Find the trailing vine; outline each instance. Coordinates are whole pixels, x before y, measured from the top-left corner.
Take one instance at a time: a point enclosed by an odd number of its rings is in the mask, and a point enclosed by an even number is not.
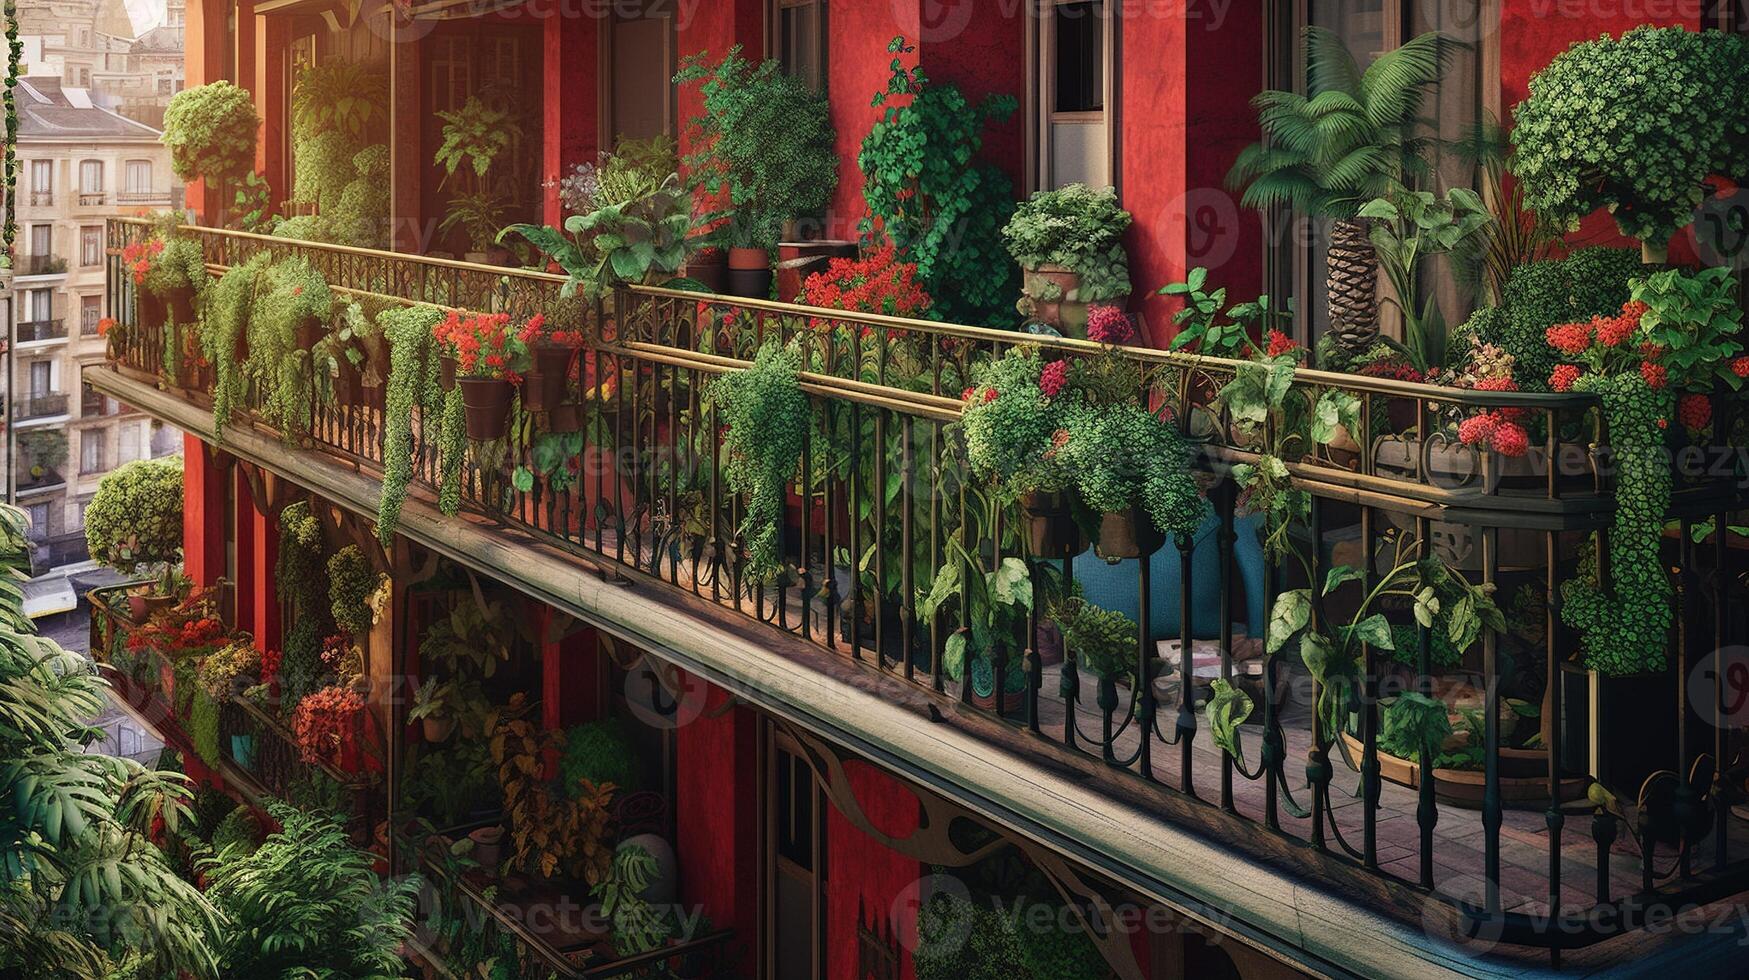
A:
[[[378,509],[378,538],[385,548],[391,546],[414,468],[413,413],[416,406],[424,410],[436,405],[441,393],[438,377],[438,366],[432,342],[433,329],[443,317],[436,307],[421,306],[385,310],[378,316],[385,336],[389,339],[390,373],[385,393],[384,471]]]
[[[800,352],[773,339],[760,348],[751,367],[715,380],[706,388],[706,396],[727,421],[723,441],[726,479],[735,492],[747,495],[747,509],[739,529],[746,543],[749,575],[763,582],[783,569],[778,537],[786,500],[787,483],[795,476],[811,415],[808,401],[799,384]]]
[[[458,386],[444,393],[438,438],[440,459],[439,509],[445,516],[454,516],[460,508],[461,474],[467,451],[465,408],[461,390]]]
[[[271,253],[261,252],[226,272],[209,293],[201,326],[201,346],[203,354],[214,369],[213,409],[215,436],[222,444],[225,429],[245,394],[246,375],[237,357],[237,343],[247,326],[261,275],[271,262]]]
[[[16,185],[19,163],[16,157],[18,122],[15,93],[20,72],[23,46],[19,36],[19,26],[16,0],[4,0],[5,34],[8,51],[8,61],[6,82],[2,96],[5,115],[5,138],[3,162],[3,174],[6,208],[3,229],[0,233],[0,268],[12,268],[11,258],[17,230],[16,217]]]
[[[306,502],[298,501],[285,507],[280,514],[280,536],[276,574],[277,594],[281,601],[292,604],[291,624],[286,632],[280,676],[285,706],[294,706],[306,695],[318,689],[321,672],[322,613],[324,596],[321,528]]]
[[[323,277],[305,259],[293,257],[273,263],[263,274],[256,290],[248,328],[249,350],[244,369],[260,395],[260,415],[289,439],[308,430],[313,406],[313,381],[332,366],[327,363],[317,364],[319,344],[306,344],[300,334],[310,325],[323,332],[334,309],[334,297]]]

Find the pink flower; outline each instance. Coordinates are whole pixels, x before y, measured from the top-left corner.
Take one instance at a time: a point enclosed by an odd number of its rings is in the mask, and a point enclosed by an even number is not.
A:
[[[1062,390],[1067,378],[1067,365],[1065,361],[1055,361],[1045,366],[1041,373],[1039,384],[1041,392],[1047,397],[1054,397]]]
[[[1088,310],[1087,337],[1097,343],[1114,345],[1125,344],[1134,339],[1135,333],[1133,325],[1129,317],[1118,307],[1110,305],[1097,305]]]

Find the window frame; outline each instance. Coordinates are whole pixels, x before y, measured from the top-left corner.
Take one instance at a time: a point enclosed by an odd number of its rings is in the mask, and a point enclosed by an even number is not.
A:
[[[123,165],[123,193],[131,195],[148,196],[152,193],[153,179],[154,175],[152,161],[148,159],[127,159]],[[144,170],[144,181],[143,186],[136,187],[133,177],[137,167]]]
[[[81,266],[87,268],[101,265],[103,257],[103,242],[101,226],[88,226],[80,226],[79,258]]]
[[[1097,112],[1055,112],[1055,55],[1054,14],[1057,7],[1087,0],[1044,0],[1028,5],[1025,50],[1028,83],[1026,169],[1029,191],[1060,186],[1052,175],[1052,126],[1101,119],[1105,128],[1105,156],[1108,184],[1122,194],[1121,118],[1122,34],[1120,0],[1098,0],[1104,4],[1102,40],[1105,51],[1102,65],[1104,108]]]
[[[94,428],[83,430],[80,434],[80,476],[92,476],[105,472],[104,429]],[[95,463],[88,461],[91,456],[95,457]]]
[[[830,13],[829,0],[767,0],[767,51],[783,65],[786,73],[796,75],[784,53],[785,33],[783,29],[783,15],[786,10],[807,7],[816,7],[815,21],[817,26],[812,38],[814,70],[810,77],[802,76],[816,92],[828,92],[830,72]]]
[[[105,168],[103,160],[87,158],[79,160],[78,173],[78,192],[81,196],[94,195],[100,195],[104,193]],[[95,174],[95,187],[89,184],[87,179],[90,174]]]

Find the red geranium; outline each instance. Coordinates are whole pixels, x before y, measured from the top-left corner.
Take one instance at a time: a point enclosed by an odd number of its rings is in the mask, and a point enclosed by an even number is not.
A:
[[[895,247],[889,244],[862,258],[833,258],[825,271],[812,274],[804,281],[802,299],[805,305],[898,317],[922,318],[934,302],[917,280],[916,263],[898,261]],[[817,322],[815,326],[825,326],[825,322]]]

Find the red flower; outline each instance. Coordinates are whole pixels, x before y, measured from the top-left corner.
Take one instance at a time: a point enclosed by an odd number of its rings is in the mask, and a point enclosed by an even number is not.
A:
[[[1661,429],[1668,429],[1668,419],[1661,417],[1656,420],[1657,427]]]
[[[1688,394],[1681,397],[1678,408],[1678,417],[1685,426],[1692,429],[1704,429],[1711,423],[1711,401],[1707,396],[1699,394]]]
[[[1572,390],[1574,384],[1583,373],[1578,366],[1570,364],[1559,364],[1554,369],[1548,381],[1550,388],[1558,392],[1567,392]]]
[[[976,391],[974,387],[967,386],[962,392],[962,401],[971,401]]]
[[[1135,332],[1133,324],[1127,314],[1118,307],[1110,305],[1096,305],[1088,310],[1087,331],[1088,339],[1098,343],[1115,345],[1126,344],[1135,338]]]
[[[1640,366],[1640,372],[1648,386],[1656,390],[1664,388],[1667,383],[1667,371],[1663,366],[1655,364],[1649,361],[1643,361]]]
[[[1459,426],[1459,438],[1462,443],[1468,445],[1477,445],[1486,442],[1493,434],[1499,423],[1492,413],[1485,413],[1463,420]]]
[[[1041,372],[1039,386],[1042,393],[1047,397],[1054,397],[1060,392],[1067,380],[1067,363],[1063,361],[1055,361],[1045,366]]]
[[[1628,340],[1638,326],[1638,316],[1624,314],[1620,317],[1610,318],[1599,318],[1594,321],[1597,342],[1606,347],[1619,347]]]
[[[995,401],[999,396],[999,392],[993,388],[984,389],[983,400],[987,403]]]
[[[1269,332],[1266,352],[1266,356],[1273,358],[1292,351],[1298,347],[1297,343],[1280,330],[1272,328]]]
[[[1586,323],[1572,323],[1548,327],[1545,338],[1551,346],[1564,353],[1572,355],[1581,353],[1591,344],[1592,324]]]
[[[1731,369],[1734,374],[1741,378],[1749,378],[1749,356],[1743,356],[1737,358],[1731,362]]]
[[[1522,426],[1509,422],[1503,422],[1497,426],[1491,434],[1490,445],[1494,451],[1504,456],[1513,457],[1523,456],[1528,448],[1528,434]]]

